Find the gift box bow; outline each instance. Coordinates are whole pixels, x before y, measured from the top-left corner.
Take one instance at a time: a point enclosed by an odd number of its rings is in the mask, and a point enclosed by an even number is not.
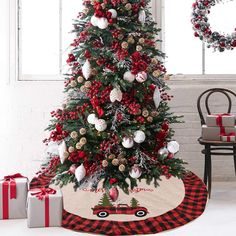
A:
[[[33,189],[31,190],[31,194],[32,196],[36,196],[39,200],[42,200],[46,198],[51,194],[51,195],[55,195],[57,192],[57,191],[51,188],[39,188],[37,189]]]
[[[10,199],[15,199],[17,198],[16,183],[15,179],[20,178],[28,178],[24,176],[19,173],[12,175],[4,176],[3,180],[3,182],[4,180],[3,185],[7,185],[8,188],[8,183],[10,183]]]
[[[223,125],[223,117],[227,116],[231,116],[232,115],[228,113],[224,113],[222,114],[216,114],[216,122],[217,126],[222,127]]]

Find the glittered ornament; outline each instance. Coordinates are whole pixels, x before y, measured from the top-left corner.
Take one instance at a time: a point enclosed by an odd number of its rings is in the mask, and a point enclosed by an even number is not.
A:
[[[116,187],[112,187],[109,191],[109,195],[110,199],[114,202],[117,201],[119,194],[119,192],[117,188]]]
[[[179,143],[175,141],[172,141],[167,144],[167,148],[170,153],[174,154],[178,152],[180,147]]]
[[[92,16],[90,21],[93,26],[97,26],[97,23],[99,18],[93,15],[94,16]]]
[[[59,146],[58,145],[58,150],[61,163],[63,164],[67,157],[68,157],[67,153],[67,149],[65,141],[63,140]]]
[[[123,79],[131,83],[132,82],[135,80],[135,75],[131,73],[133,72],[130,71],[129,71],[125,72],[125,74],[123,75]]]
[[[158,87],[156,87],[153,95],[153,100],[156,108],[157,110],[159,106],[161,101],[161,95],[160,91]]]
[[[86,171],[83,164],[81,164],[75,171],[75,176],[78,182],[80,182],[85,177],[86,173]]]
[[[142,175],[142,171],[140,167],[138,165],[134,165],[131,169],[129,173],[129,174],[132,178],[137,179]]]
[[[136,76],[136,78],[137,82],[142,83],[146,81],[147,79],[147,73],[143,71],[144,72],[139,72]]]
[[[146,136],[144,132],[140,130],[139,130],[135,132],[134,135],[134,140],[136,143],[140,143],[139,144],[144,142],[146,138]]]
[[[134,146],[134,142],[132,138],[126,137],[124,137],[122,143],[123,146],[128,149],[133,147]]]
[[[113,104],[116,100],[117,101],[121,102],[122,98],[122,93],[120,89],[118,88],[114,88],[110,93],[110,99]]]
[[[87,120],[89,124],[95,124],[98,119],[95,114],[90,114],[89,116],[88,114]]]
[[[139,13],[139,17],[138,18],[141,24],[144,25],[146,21],[146,14],[144,10],[140,10]]]
[[[97,22],[97,26],[101,29],[106,29],[108,26],[108,22],[107,18],[103,17],[99,18],[98,18]]]
[[[117,11],[114,9],[110,9],[107,11],[111,13],[111,18],[115,19],[116,17],[117,19]]]
[[[88,59],[87,59],[83,66],[82,67],[82,72],[85,79],[88,80],[90,78],[92,70],[91,67],[91,65]]]
[[[100,132],[105,131],[107,127],[107,125],[106,121],[102,119],[98,119],[95,123],[95,129]]]

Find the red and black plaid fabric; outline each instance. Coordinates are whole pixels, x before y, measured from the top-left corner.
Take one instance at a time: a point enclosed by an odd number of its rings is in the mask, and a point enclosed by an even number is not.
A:
[[[205,186],[201,179],[194,174],[190,172],[183,178],[183,182],[185,187],[185,196],[182,202],[179,206],[172,210],[159,216],[150,218],[144,220],[128,222],[122,222],[102,220],[93,220],[85,219],[79,216],[63,211],[63,221],[62,226],[65,228],[77,231],[88,232],[113,236],[118,235],[152,234],[161,232],[167,230],[173,229],[180,226],[184,225],[197,218],[204,212],[207,200],[207,191]],[[33,180],[31,186],[39,187],[41,183],[44,187],[46,185],[51,181],[47,182],[46,177],[40,176],[42,177]]]

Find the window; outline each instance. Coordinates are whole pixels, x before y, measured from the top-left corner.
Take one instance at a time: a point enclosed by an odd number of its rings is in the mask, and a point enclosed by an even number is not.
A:
[[[62,74],[65,69],[68,46],[73,42],[74,34],[69,33],[73,28],[72,19],[76,18],[82,7],[82,1],[74,0],[18,0],[18,76],[19,80],[54,80],[61,79]]]
[[[234,65],[234,60],[236,56],[236,49],[231,51],[228,50],[222,53],[218,52],[213,52],[213,48],[208,48],[197,38],[193,37],[193,31],[191,22],[192,4],[195,1],[183,0],[179,1],[173,0],[166,0],[162,2],[164,9],[164,20],[165,24],[163,29],[164,33],[164,50],[168,56],[166,60],[166,66],[168,69],[169,73],[176,74],[236,74],[236,68]],[[236,5],[236,1],[229,1],[224,3],[220,2],[213,7],[209,16],[209,20],[212,28],[220,32],[225,32],[231,34],[235,27],[236,17],[235,13]]]

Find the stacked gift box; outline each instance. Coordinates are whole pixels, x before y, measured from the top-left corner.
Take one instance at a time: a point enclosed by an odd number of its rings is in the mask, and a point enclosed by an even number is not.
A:
[[[0,219],[4,220],[13,219],[22,219],[27,218],[28,226],[29,228],[38,227],[50,227],[61,226],[62,216],[62,211],[63,205],[62,194],[60,190],[55,190],[51,188],[42,188],[32,189],[28,192],[28,179],[20,174],[5,176],[0,182]]]
[[[236,131],[235,120],[235,115],[227,114],[214,114],[210,115],[207,115],[206,120],[206,125],[202,125],[202,137],[204,140],[213,141],[233,142],[235,142]]]

